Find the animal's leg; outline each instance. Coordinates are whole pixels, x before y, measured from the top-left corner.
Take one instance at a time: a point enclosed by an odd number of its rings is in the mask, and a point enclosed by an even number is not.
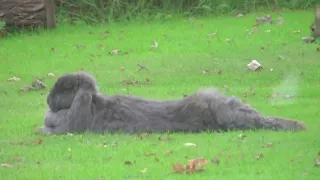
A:
[[[306,130],[306,126],[304,123],[294,120],[281,118],[279,117],[274,117],[262,116],[257,120],[257,124],[259,124],[262,128],[266,129],[277,130],[293,130],[295,131]]]
[[[251,129],[259,129],[280,130],[302,130],[306,129],[306,127],[302,122],[276,117],[269,117],[263,116],[255,111],[251,111],[235,110],[234,111],[226,113],[225,113],[219,117],[219,123],[223,128],[224,129],[238,129],[242,130]]]
[[[53,129],[50,127],[44,126],[40,126],[42,127],[38,128],[38,130],[40,133],[47,134],[53,134]]]

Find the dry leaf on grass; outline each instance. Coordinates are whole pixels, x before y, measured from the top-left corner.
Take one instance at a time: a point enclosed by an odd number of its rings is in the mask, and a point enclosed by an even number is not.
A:
[[[168,151],[164,154],[167,156],[171,155],[173,152],[174,151],[169,150],[171,151]]]
[[[186,167],[186,172],[189,173],[200,172],[204,171],[204,168],[203,167],[207,164],[207,160],[205,160],[205,159],[201,157],[202,158],[198,158],[193,160],[188,160],[188,163]]]
[[[239,134],[238,137],[239,138],[242,140],[246,138],[247,136],[244,134]]]
[[[207,163],[207,159],[206,161],[203,157],[198,157],[200,158],[189,160],[186,166],[181,163],[171,164],[173,165],[171,165],[175,173],[191,173],[200,172],[204,171],[204,167]]]
[[[292,32],[295,34],[300,34],[302,32],[299,30],[297,30]]]
[[[32,141],[34,142],[31,144],[35,145],[39,145],[43,143],[43,140],[39,139],[39,140]]]
[[[78,49],[88,47],[86,45],[82,44],[77,44],[76,46]]]
[[[267,143],[263,145],[264,148],[268,148],[273,147],[273,143]]]
[[[215,32],[211,33],[209,33],[208,36],[211,37],[216,36],[218,34]]]
[[[263,158],[265,156],[261,153],[260,153],[255,156],[255,160],[259,160]]]
[[[13,167],[13,165],[12,165],[8,162],[3,162],[5,163],[1,163],[0,166],[3,167]]]
[[[240,13],[235,17],[239,18],[244,16],[244,15]]]
[[[184,143],[184,146],[191,147],[193,147],[198,146],[196,144],[188,142],[189,143]]]
[[[144,153],[144,156],[155,156],[156,154],[157,153],[149,152],[148,153]]]
[[[119,49],[115,49],[111,51],[108,53],[111,55],[118,55],[120,51]]]
[[[17,163],[21,161],[21,158],[17,156],[15,158],[14,156],[14,161]]]
[[[47,74],[48,77],[51,78],[55,77],[55,74],[54,74],[50,72],[50,73]]]
[[[143,174],[144,174],[149,170],[146,168],[143,169],[139,171]]]
[[[125,161],[124,164],[130,166],[132,166],[134,164],[130,161]]]
[[[15,82],[20,81],[20,78],[16,77],[11,77],[13,78],[10,78],[6,81],[10,81],[13,82],[11,81]]]
[[[278,21],[277,24],[280,25],[284,24],[284,22],[285,22],[283,17],[278,17]]]
[[[164,139],[161,135],[158,139],[159,141],[164,142],[171,141],[171,138],[168,134],[166,138],[165,136]]]
[[[139,71],[144,70],[149,71],[148,68],[145,67],[145,66],[138,64],[136,65],[139,67]]]
[[[260,24],[270,23],[270,25],[273,21],[273,20],[271,15],[265,15],[267,16],[257,17],[256,18],[256,19],[257,24],[261,25]]]
[[[315,38],[311,37],[302,37],[302,40],[307,43],[311,43],[315,41]]]
[[[252,71],[257,71],[262,69],[262,67],[260,63],[256,60],[252,60],[248,65],[247,63],[247,68]]]
[[[20,92],[21,91],[25,92],[33,90],[38,90],[47,88],[47,85],[44,84],[41,79],[36,79],[30,84],[26,84],[20,88]]]
[[[173,164],[171,165],[175,173],[184,173],[185,171],[185,166],[181,163],[176,163],[178,164]]]
[[[215,164],[219,165],[220,163],[220,159],[217,157],[216,157],[210,161],[214,164]]]
[[[149,50],[152,50],[158,48],[159,45],[157,41],[154,41],[152,45],[151,44],[151,49]]]

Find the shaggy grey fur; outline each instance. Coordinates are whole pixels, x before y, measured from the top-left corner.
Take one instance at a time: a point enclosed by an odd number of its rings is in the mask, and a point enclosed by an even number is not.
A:
[[[66,74],[60,77],[54,85],[46,99],[50,109],[46,114],[44,119],[45,123],[39,130],[44,133],[60,134],[67,133],[81,133],[87,131],[99,133],[108,132],[115,132],[119,131],[128,133],[145,132],[164,132],[168,131],[177,132],[199,132],[207,130],[217,131],[259,129],[282,130],[301,130],[306,129],[305,125],[301,122],[275,117],[267,117],[263,116],[256,110],[245,104],[235,97],[228,97],[212,88],[210,89],[204,89],[182,99],[161,101],[145,99],[139,97],[118,95],[110,96],[97,92],[95,79],[89,74],[84,72],[78,72],[80,73]]]

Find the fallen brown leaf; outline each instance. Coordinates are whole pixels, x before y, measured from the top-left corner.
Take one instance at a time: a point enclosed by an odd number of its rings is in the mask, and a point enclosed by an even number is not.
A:
[[[14,165],[12,165],[8,162],[3,162],[5,163],[1,163],[0,166],[3,167],[12,167]]]
[[[261,153],[260,153],[255,156],[255,160],[258,160],[264,157],[265,156]]]
[[[217,157],[216,157],[210,161],[214,164],[215,164],[219,165],[220,163],[220,159]]]
[[[188,163],[186,167],[186,171],[187,173],[200,172],[204,171],[203,166],[207,164],[207,160],[205,160],[205,159],[201,157],[196,159],[190,160],[188,160]]]
[[[267,143],[263,145],[264,148],[268,148],[273,147],[273,143]]]
[[[148,153],[144,153],[145,156],[155,156],[156,154],[157,153],[150,152]]]
[[[281,95],[278,93],[274,93],[270,95],[269,94],[268,98],[273,99],[279,97]]]
[[[167,156],[171,155],[173,152],[174,151],[169,150],[171,151],[168,151],[164,154]]]
[[[119,49],[115,49],[111,51],[108,53],[111,55],[118,55],[120,51]]]
[[[143,174],[144,174],[149,170],[146,168],[143,169],[139,171]]]
[[[21,161],[21,158],[17,156],[14,158],[15,163],[16,162],[17,163]]]
[[[158,48],[159,45],[157,41],[154,41],[150,48],[150,50],[152,50]]]
[[[302,37],[302,40],[307,43],[311,43],[315,41],[315,38],[311,37]]]
[[[185,170],[185,166],[181,163],[176,163],[178,164],[172,164],[172,167],[175,173],[184,173],[186,169]]]
[[[238,137],[239,138],[242,140],[246,138],[247,136],[244,134],[239,134]]]
[[[171,165],[175,173],[192,173],[205,171],[203,167],[207,164],[207,160],[206,160],[202,157],[200,157],[195,159],[189,160],[186,166],[181,163],[171,164],[173,165]]]
[[[130,166],[132,166],[134,164],[130,161],[125,161],[124,164]]]
[[[20,81],[20,78],[16,77],[11,77],[13,78],[10,78],[6,81],[16,81],[14,82],[19,81]]]
[[[39,145],[43,143],[43,140],[39,139],[40,140],[36,140],[31,144],[35,145]]]
[[[148,71],[149,73],[149,71],[146,67],[139,64],[136,65],[140,68],[139,71],[144,70]]]
[[[76,46],[78,49],[88,47],[85,45],[81,44],[77,44]]]
[[[171,140],[171,138],[168,134],[167,137],[163,138],[160,136],[158,139],[159,141],[166,142]]]
[[[190,147],[194,147],[198,146],[194,143],[188,142],[183,144],[185,145],[184,146]]]
[[[299,30],[295,31],[292,32],[295,34],[300,34],[301,31]]]
[[[56,77],[55,76],[55,74],[51,73],[49,73],[46,75],[50,78]]]

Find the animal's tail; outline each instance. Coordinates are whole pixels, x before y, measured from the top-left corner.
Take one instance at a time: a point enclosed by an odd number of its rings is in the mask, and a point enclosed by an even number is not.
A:
[[[218,121],[222,129],[237,130],[246,130],[250,129],[254,130],[261,129],[277,131],[299,131],[306,130],[307,128],[305,124],[303,122],[295,120],[282,118],[281,117],[267,116],[262,116],[260,113],[252,111],[244,112],[246,111],[237,111],[233,113],[232,112],[227,114],[229,115],[225,115],[221,118],[218,119],[221,121]]]

